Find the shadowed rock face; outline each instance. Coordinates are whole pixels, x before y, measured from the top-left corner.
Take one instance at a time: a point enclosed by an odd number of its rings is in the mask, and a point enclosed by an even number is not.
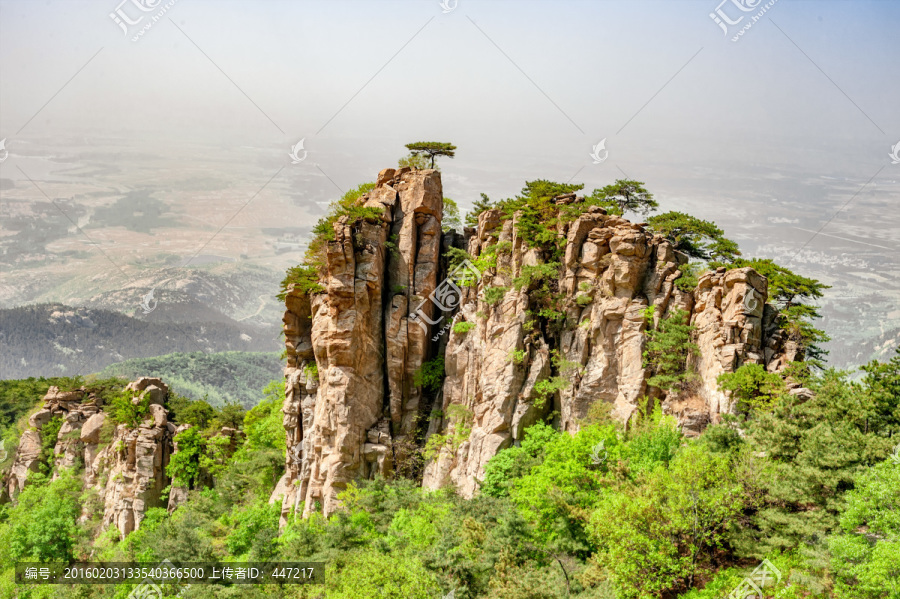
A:
[[[563,316],[552,325],[534,311],[535,288],[512,284],[524,267],[539,265],[547,259],[541,248],[532,248],[516,229],[517,215],[505,220],[497,209],[481,213],[477,229],[466,229],[466,250],[475,259],[495,245],[496,266],[485,270],[477,284],[462,288],[458,309],[443,312],[427,297],[442,288],[440,215],[442,208],[440,172],[385,169],[379,175],[376,188],[361,199],[368,206],[382,210],[379,220],[335,223],[335,239],[326,246],[321,293],[308,297],[299,291],[288,293],[284,320],[288,358],[284,425],[288,436],[287,470],[271,499],[283,498],[283,521],[293,512],[334,511],[337,494],[353,479],[387,475],[408,450],[418,431],[448,439],[425,468],[423,485],[432,488],[453,484],[466,498],[476,494],[487,461],[500,450],[521,440],[525,428],[557,411],[556,426],[574,434],[595,403],[607,402],[618,419],[629,421],[651,390],[665,411],[676,416],[686,434],[694,435],[735,406],[717,387],[716,377],[745,363],[760,363],[775,371],[793,356],[773,326],[774,314],[766,307],[767,281],[751,269],[720,270],[703,275],[695,292],[684,292],[674,284],[687,260],[666,240],[641,226],[593,206],[572,222],[559,224],[557,234],[567,241],[555,289],[562,295]],[[646,387],[650,374],[643,365],[647,308],[653,306],[656,320],[680,309],[689,312],[700,351],[691,364],[699,375],[693,387],[670,398]],[[441,348],[445,349],[445,383],[435,406],[428,406],[413,374]],[[450,321],[471,323],[444,336],[432,335]],[[498,301],[486,302],[485,289],[505,287]],[[566,380],[566,385],[546,393],[548,381]]]

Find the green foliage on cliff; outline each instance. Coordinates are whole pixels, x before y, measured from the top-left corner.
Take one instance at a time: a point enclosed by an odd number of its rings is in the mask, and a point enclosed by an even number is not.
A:
[[[651,228],[671,241],[676,249],[693,258],[731,263],[741,254],[736,243],[724,236],[724,232],[712,222],[703,220],[681,212],[673,211],[648,218],[648,222]]]
[[[423,141],[406,144],[406,148],[410,151],[411,155],[427,158],[430,162],[429,168],[435,168],[434,162],[435,157],[442,156],[453,158],[455,155],[456,146],[450,143],[445,142]]]
[[[694,327],[688,323],[690,314],[683,310],[675,309],[654,326],[654,316],[653,309],[649,308],[646,313],[648,323],[646,348],[643,355],[646,367],[650,367],[653,374],[648,380],[649,385],[667,391],[679,389],[696,378],[696,374],[688,368],[688,360],[691,354],[699,352],[699,348],[692,340]]]
[[[819,312],[813,302],[823,297],[823,293],[830,287],[814,279],[799,275],[769,259],[736,259],[728,266],[737,268],[750,267],[767,279],[769,301],[779,312],[779,326],[786,330],[790,339],[798,344],[804,351],[806,360],[816,366],[822,366],[822,361],[827,353],[820,346],[830,339],[823,331],[813,326],[812,322],[819,317]]]
[[[744,364],[733,372],[724,372],[718,376],[717,381],[720,388],[731,393],[731,396],[739,401],[739,409],[743,411],[754,410],[769,410],[788,391],[781,374],[769,372],[761,364]]]
[[[653,199],[653,195],[644,186],[643,182],[626,179],[620,179],[609,185],[594,190],[590,196],[597,204],[607,208],[610,213],[622,215],[626,212],[634,212],[646,215],[658,208],[658,203]]]
[[[215,484],[191,491],[187,502],[170,514],[163,508],[150,508],[139,529],[121,541],[115,532],[94,537],[99,521],[79,522],[84,502],[80,471],[63,471],[57,481],[36,473],[16,503],[0,506],[0,592],[13,596],[12,565],[17,559],[85,559],[113,561],[291,560],[324,561],[328,570],[325,585],[241,589],[275,599],[360,596],[435,597],[454,591],[457,598],[536,597],[595,599],[599,597],[717,599],[730,593],[764,557],[781,570],[781,581],[764,589],[770,596],[867,599],[896,598],[899,468],[890,455],[900,433],[900,353],[890,362],[869,364],[858,382],[834,371],[807,377],[813,398],[785,394],[768,410],[753,410],[708,429],[696,440],[683,437],[671,419],[658,411],[634,415],[626,429],[604,417],[572,434],[539,422],[487,463],[479,495],[467,501],[448,490],[427,491],[411,480],[353,481],[342,495],[343,507],[329,517],[292,518],[279,530],[280,503],[267,503],[284,463],[284,439],[279,431],[283,385],[274,381],[242,422],[247,439],[232,457],[215,450],[201,431],[178,437],[185,457],[174,460],[173,473],[196,483],[203,468],[216,471]],[[433,450],[464,443],[476,422],[472,410],[455,405],[446,416],[453,423],[446,436],[434,436]],[[85,584],[85,588],[41,587],[42,597],[110,598],[129,594],[132,588]],[[195,586],[183,595],[224,599],[233,595],[227,587]],[[176,595],[178,587],[166,584],[165,595]]]
[[[421,387],[426,391],[433,395],[439,391],[445,378],[444,361],[443,355],[439,355],[434,358],[423,363],[414,373],[413,381],[415,385]]]
[[[469,227],[477,227],[478,223],[478,216],[483,212],[489,209],[493,208],[493,203],[485,193],[480,193],[480,198],[475,201],[471,210],[466,213],[465,220],[465,225]]]
[[[198,428],[191,427],[175,436],[174,440],[179,449],[171,457],[166,469],[166,474],[173,479],[173,484],[180,486],[191,487],[198,478],[200,471],[200,458],[204,449],[204,440]]]
[[[65,377],[37,378],[32,377],[27,379],[9,380],[0,380],[0,429],[8,427],[17,421],[20,417],[33,408],[35,404],[43,398],[50,386],[66,387],[76,383],[75,379]]]
[[[381,217],[382,210],[376,208],[361,206],[360,199],[363,195],[374,189],[376,183],[363,183],[343,194],[341,198],[330,205],[328,213],[316,223],[312,230],[313,236],[307,248],[303,263],[289,268],[280,285],[279,301],[284,301],[288,292],[295,289],[307,294],[321,293],[324,289],[319,283],[321,269],[324,265],[324,253],[327,243],[335,239],[334,225],[341,217],[346,217],[352,222],[363,219],[375,220]]]
[[[149,398],[144,393],[139,396],[135,396],[130,392],[123,392],[112,399],[107,412],[112,420],[118,424],[124,424],[130,428],[137,428],[149,414]],[[138,400],[133,403],[133,399]]]
[[[74,472],[64,472],[57,480],[50,482],[48,477],[34,473],[31,482],[19,495],[15,505],[5,504],[0,509],[0,559],[5,569],[14,565],[16,561],[67,562],[74,559],[78,543],[86,536],[86,532],[77,526],[77,519],[81,512],[82,480],[79,474]]]
[[[450,198],[444,197],[443,200],[442,225],[442,229],[445,233],[451,230],[458,230],[463,226],[460,217],[460,212],[457,203]]]
[[[886,460],[874,466],[859,477],[853,490],[846,494],[846,508],[840,516],[840,532],[829,539],[829,549],[832,569],[837,574],[836,591],[843,597],[850,599],[900,599],[900,488],[900,461]]]

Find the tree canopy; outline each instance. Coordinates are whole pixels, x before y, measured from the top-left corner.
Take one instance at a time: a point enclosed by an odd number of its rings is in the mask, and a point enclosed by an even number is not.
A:
[[[724,236],[724,232],[712,222],[700,219],[682,212],[670,211],[650,218],[648,222],[651,228],[671,241],[677,250],[686,254],[691,257],[706,260],[716,260],[731,263],[741,254],[736,243]]]
[[[620,214],[630,211],[646,215],[658,208],[658,203],[653,199],[653,195],[647,191],[642,182],[628,179],[618,179],[614,183],[593,191],[591,197],[597,200],[604,200],[616,205]]]
[[[429,141],[430,142],[417,142],[406,144],[406,148],[415,156],[423,155],[430,158],[430,167],[434,169],[434,160],[436,156],[446,156],[452,159],[455,155],[456,146],[450,143]]]
[[[478,222],[478,216],[486,210],[493,208],[493,204],[488,196],[482,192],[479,199],[474,202],[471,210],[466,213],[465,220],[465,225],[473,227],[477,226]]]
[[[442,228],[444,232],[461,228],[460,212],[457,203],[450,198],[444,197],[443,202]]]

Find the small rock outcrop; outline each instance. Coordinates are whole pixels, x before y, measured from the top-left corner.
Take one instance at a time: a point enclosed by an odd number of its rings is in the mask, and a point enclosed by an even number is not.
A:
[[[138,528],[148,508],[162,507],[161,494],[170,481],[165,472],[173,447],[174,424],[170,422],[164,405],[169,389],[160,379],[144,377],[128,384],[125,390],[135,403],[145,402],[149,413],[136,428],[114,423],[104,408],[102,397],[83,388],[64,392],[52,386],[45,395],[43,407],[30,417],[28,429],[21,436],[12,467],[6,477],[4,486],[7,499],[14,500],[28,482],[28,474],[40,469],[42,440],[52,429],[56,440],[52,457],[56,477],[60,469],[83,465],[85,487],[97,490],[104,507],[103,524],[116,526],[123,537]],[[50,423],[59,424],[58,430]]]

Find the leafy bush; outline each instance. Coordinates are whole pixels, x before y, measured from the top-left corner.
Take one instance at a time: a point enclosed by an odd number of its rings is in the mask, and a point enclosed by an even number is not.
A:
[[[233,510],[230,514],[223,516],[222,521],[230,530],[225,542],[230,554],[237,557],[244,556],[254,549],[258,560],[260,552],[266,553],[263,547],[258,546],[257,540],[266,537],[265,532],[269,532],[272,539],[277,536],[281,507],[278,503],[269,504],[264,499],[250,505]]]
[[[740,408],[744,410],[769,410],[788,391],[780,374],[768,372],[763,365],[755,364],[744,364],[735,371],[720,374],[717,379],[720,388],[731,393],[732,397],[738,400]]]
[[[177,451],[171,455],[169,463],[166,468],[166,474],[172,478],[173,484],[185,487],[191,487],[197,479],[200,472],[200,458],[204,449],[204,441],[198,429],[191,427],[175,436],[174,440],[178,447]]]
[[[543,283],[545,287],[551,282],[556,282],[560,265],[557,261],[543,264],[522,266],[519,276],[513,279],[513,287],[518,291],[524,288],[528,289],[535,285]]]
[[[429,393],[433,395],[439,391],[443,383],[445,377],[444,366],[444,357],[440,355],[431,360],[424,362],[420,368],[415,371],[413,381],[415,385],[421,387]]]
[[[112,399],[108,412],[116,424],[124,424],[131,428],[137,428],[149,415],[149,396],[144,392],[137,398],[133,398],[131,391],[124,391]],[[137,399],[137,402],[133,402],[132,399]]]
[[[698,284],[701,267],[701,263],[695,262],[689,262],[679,266],[680,276],[675,280],[675,284],[682,292],[691,292],[695,290]]]
[[[501,301],[509,289],[508,287],[500,286],[493,286],[484,288],[484,301],[490,305],[494,305]]]
[[[900,464],[887,460],[876,465],[859,477],[856,488],[847,494],[847,506],[840,518],[841,533],[834,536],[829,540],[833,571],[837,574],[837,589],[842,597],[850,599],[900,599],[900,587],[897,583],[900,579],[900,512],[897,508],[900,504]]]
[[[476,324],[474,322],[460,321],[453,325],[452,330],[455,333],[460,334],[464,334],[475,328]]]
[[[737,523],[747,503],[746,493],[727,456],[706,453],[701,446],[689,445],[674,458],[669,468],[659,467],[650,472],[637,484],[623,484],[613,492],[602,495],[589,523],[590,538],[597,546],[596,559],[605,566],[620,596],[626,598],[639,598],[666,595],[685,590],[685,582],[699,578],[714,569],[716,563],[710,558],[713,551],[724,543],[729,526]]]
[[[648,221],[651,228],[671,241],[675,249],[684,253],[691,257],[703,260],[714,260],[728,263],[737,259],[741,254],[736,243],[724,237],[724,232],[712,222],[703,220],[681,212],[673,211],[651,217]]]
[[[58,435],[64,421],[61,416],[55,416],[45,423],[40,432],[41,448],[39,456],[39,462],[41,471],[45,473],[49,473],[53,470],[55,462],[55,447],[58,441]]]
[[[463,442],[467,440],[471,432],[473,419],[473,413],[463,405],[457,404],[451,404],[446,411],[449,434],[433,434],[429,437],[422,454],[427,461],[436,458],[444,447],[449,447],[452,452],[456,451]]]
[[[693,335],[694,327],[688,323],[689,314],[685,311],[676,309],[668,316],[660,320],[656,328],[648,327],[646,349],[644,353],[645,367],[650,367],[655,374],[648,379],[648,384],[669,392],[686,384],[696,378],[696,374],[688,370],[688,359],[691,354],[699,352],[699,347],[691,341]],[[648,323],[652,326],[653,312],[652,307],[647,310]]]
[[[81,478],[70,470],[64,470],[56,480],[51,482],[40,474],[34,473],[29,476],[30,483],[18,496],[16,505],[6,511],[6,522],[0,526],[0,558],[5,563],[20,561],[60,561],[67,562],[73,560],[78,534],[76,521],[81,512],[80,498],[81,492]]]

